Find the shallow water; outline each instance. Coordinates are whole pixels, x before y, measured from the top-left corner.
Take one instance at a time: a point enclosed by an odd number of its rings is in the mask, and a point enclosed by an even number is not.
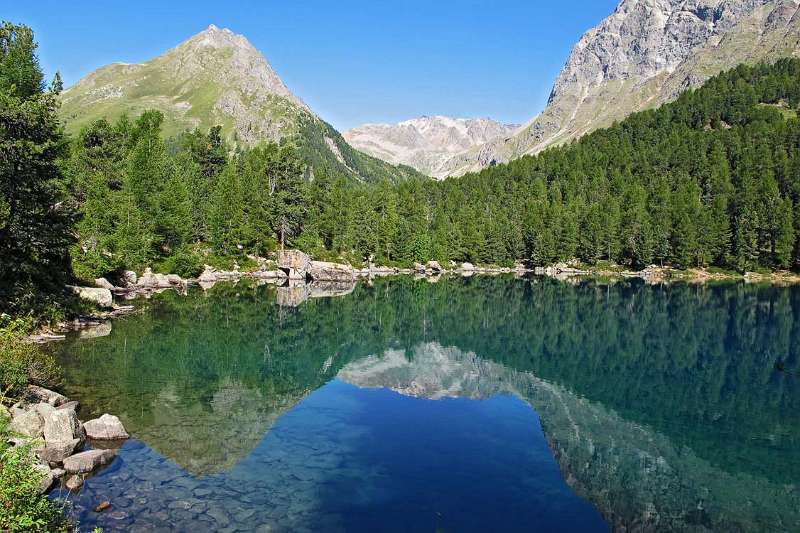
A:
[[[69,395],[82,401],[82,420],[107,411],[119,415],[134,438],[122,446],[114,463],[87,480],[79,495],[56,490],[52,497],[69,499],[83,531],[98,525],[106,530],[281,531],[733,531],[800,531],[800,394],[796,376],[800,346],[800,289],[735,285],[650,287],[639,282],[571,285],[547,279],[455,278],[436,283],[399,279],[363,283],[342,297],[305,299],[282,288],[220,285],[182,297],[168,292],[154,297],[145,313],[116,321],[108,337],[72,339],[59,348]],[[108,499],[111,509],[95,514],[93,507]]]

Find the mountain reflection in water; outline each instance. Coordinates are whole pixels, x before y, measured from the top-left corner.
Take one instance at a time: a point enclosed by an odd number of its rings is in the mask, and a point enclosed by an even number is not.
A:
[[[705,286],[648,286],[638,282],[567,285],[547,279],[475,278],[428,283],[406,279],[362,283],[335,298],[280,296],[281,288],[223,284],[183,297],[168,293],[157,295],[147,313],[115,322],[110,336],[69,342],[60,348],[70,394],[82,401],[84,417],[104,411],[118,414],[136,439],[122,448],[118,462],[89,481],[74,501],[82,524],[129,530],[174,526],[252,530],[264,524],[280,529],[410,530],[439,528],[445,530],[591,530],[790,531],[800,529],[800,453],[800,399],[797,386],[800,289],[735,285]],[[100,496],[117,500],[117,518],[88,511]]]

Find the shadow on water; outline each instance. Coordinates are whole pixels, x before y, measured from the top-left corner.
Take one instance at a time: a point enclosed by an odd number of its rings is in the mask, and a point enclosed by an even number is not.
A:
[[[605,529],[581,498],[593,504],[612,528],[622,530],[707,530],[722,531],[795,530],[800,528],[800,453],[800,398],[797,385],[800,300],[799,289],[737,285],[701,286],[648,286],[638,282],[569,285],[546,279],[473,278],[443,280],[436,284],[403,279],[377,281],[313,296],[309,289],[222,285],[184,297],[168,293],[157,296],[146,314],[117,321],[108,337],[70,341],[60,348],[71,393],[82,401],[84,418],[102,410],[118,414],[136,439],[124,446],[117,463],[91,480],[76,500],[76,513],[86,524],[128,529],[180,524],[217,529],[272,523],[277,530],[326,525],[346,530],[529,530],[534,523],[546,531]],[[114,498],[119,514],[92,515],[88,510],[99,496]]]

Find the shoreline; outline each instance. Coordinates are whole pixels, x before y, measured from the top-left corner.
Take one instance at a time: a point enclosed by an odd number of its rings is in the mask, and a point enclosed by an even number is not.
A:
[[[98,304],[98,309],[89,314],[79,315],[71,319],[45,326],[27,337],[29,341],[40,344],[65,340],[67,333],[94,329],[114,319],[142,312],[144,308],[113,303],[115,299],[133,300],[170,290],[183,294],[191,287],[199,286],[206,291],[218,283],[237,282],[248,279],[260,284],[271,284],[281,287],[297,288],[310,287],[314,284],[341,287],[354,284],[361,280],[408,276],[433,282],[445,276],[458,276],[462,277],[507,275],[548,277],[563,282],[596,281],[616,282],[631,279],[640,279],[649,284],[688,283],[692,284],[727,283],[768,284],[783,288],[800,283],[800,273],[788,271],[750,272],[742,273],[701,268],[682,269],[652,265],[638,271],[626,269],[618,265],[585,266],[576,262],[558,263],[543,267],[528,267],[518,262],[514,267],[505,267],[450,263],[446,269],[434,261],[408,268],[372,265],[364,268],[355,268],[348,264],[312,261],[308,258],[308,265],[315,265],[317,277],[313,277],[304,270],[297,276],[294,268],[275,266],[272,270],[263,265],[258,270],[219,270],[207,265],[201,275],[195,278],[182,278],[173,274],[154,273],[148,267],[140,277],[131,271],[125,272],[122,278],[127,284],[114,286],[104,278],[97,278],[94,287],[72,287],[80,298]]]

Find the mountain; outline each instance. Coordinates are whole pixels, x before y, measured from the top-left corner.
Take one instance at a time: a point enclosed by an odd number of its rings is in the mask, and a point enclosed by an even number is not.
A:
[[[502,124],[487,118],[473,119],[461,119],[442,116],[425,116],[393,124],[367,124],[345,132],[344,137],[354,147],[368,154],[393,164],[404,164],[412,167],[427,175],[437,178],[447,178],[447,172],[443,170],[443,164],[457,154],[492,141],[501,141],[509,138],[519,126]]]
[[[63,92],[61,115],[69,132],[75,132],[95,120],[105,117],[113,120],[125,113],[133,117],[148,109],[156,109],[164,113],[164,134],[170,136],[195,127],[204,130],[220,124],[227,139],[235,144],[254,145],[262,141],[296,140],[312,171],[323,168],[364,181],[385,178],[400,180],[418,174],[409,168],[394,167],[354,150],[335,129],[319,117],[299,98],[290,91],[265,58],[245,37],[212,25],[205,30],[158,57],[140,64],[114,63],[94,71]]]
[[[740,64],[774,60],[786,56],[796,56],[800,50],[800,0],[622,0],[614,13],[583,35],[572,51],[555,83],[545,110],[509,139],[496,140],[458,154],[442,165],[442,172],[454,176],[543,150],[547,147],[567,142],[596,129],[608,126],[634,112],[656,107],[674,99],[684,90],[699,86],[710,77]]]

